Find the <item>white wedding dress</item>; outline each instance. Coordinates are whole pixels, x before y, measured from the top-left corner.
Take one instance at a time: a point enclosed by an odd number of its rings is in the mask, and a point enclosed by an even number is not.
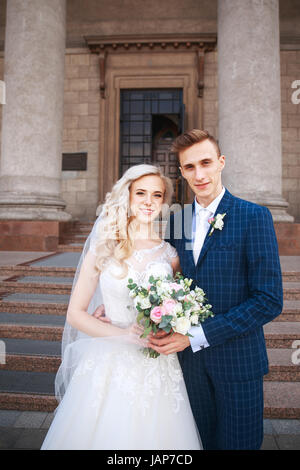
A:
[[[94,338],[88,337],[72,343],[73,353],[80,359],[65,394],[56,411],[52,423],[42,446],[42,450],[61,449],[156,450],[202,450],[201,441],[193,417],[180,365],[176,354],[161,355],[157,358],[149,358],[144,355],[141,346],[122,340],[122,337],[106,338]],[[164,275],[173,274],[171,265],[172,257],[176,256],[176,251],[165,241],[151,249],[135,251],[128,261],[128,275],[121,280],[113,275],[117,267],[111,262],[99,277],[104,302],[106,315],[116,326],[127,327],[135,321],[136,313],[127,286],[129,277],[140,283],[146,282],[150,275]]]

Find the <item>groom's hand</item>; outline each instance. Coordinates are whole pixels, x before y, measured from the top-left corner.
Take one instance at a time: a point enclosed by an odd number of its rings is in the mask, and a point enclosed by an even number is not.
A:
[[[111,322],[110,319],[105,316],[105,308],[103,304],[101,304],[101,305],[97,307],[95,311],[93,312],[92,316],[93,316],[99,320],[103,321],[104,322],[109,323]]]
[[[171,335],[167,335],[163,337],[159,338],[157,336],[150,336],[149,342],[147,346],[162,354],[167,355],[181,351],[187,348],[190,344],[189,337],[178,333],[174,333]]]

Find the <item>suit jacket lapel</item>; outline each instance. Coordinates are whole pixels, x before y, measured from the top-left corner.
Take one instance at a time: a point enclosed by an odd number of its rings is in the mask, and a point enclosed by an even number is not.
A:
[[[226,220],[227,214],[231,205],[233,202],[234,196],[232,196],[230,192],[226,189],[224,195],[219,204],[214,215],[226,213],[225,219],[224,220],[224,224],[226,224]],[[198,267],[208,250],[209,249],[213,246],[215,242],[217,237],[215,237],[216,233],[216,228],[215,230],[211,236],[209,236],[212,227],[210,226],[203,244],[197,263]]]

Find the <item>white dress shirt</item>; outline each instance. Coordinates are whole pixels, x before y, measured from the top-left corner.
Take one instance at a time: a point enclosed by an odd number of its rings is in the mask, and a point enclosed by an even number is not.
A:
[[[202,207],[197,201],[195,196],[195,209],[194,214],[195,220],[193,220],[193,227],[195,227],[195,231],[193,234],[193,252],[195,263],[196,264],[208,231],[210,227],[208,220],[209,218],[214,217],[217,208],[220,202],[223,197],[225,192],[224,186],[221,192],[206,208]],[[193,337],[189,337],[192,350],[196,352],[209,346],[209,344],[205,336],[202,326],[194,326],[190,328],[189,332]]]

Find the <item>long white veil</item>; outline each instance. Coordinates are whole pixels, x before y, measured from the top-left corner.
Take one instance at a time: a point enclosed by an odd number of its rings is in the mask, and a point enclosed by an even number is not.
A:
[[[130,343],[139,348],[145,345],[145,340],[140,340],[140,333],[135,330],[128,329],[125,334],[119,335],[93,338],[71,326],[66,319],[62,340],[62,361],[55,379],[55,394],[58,401],[62,399],[85,350],[85,347],[91,340],[94,345],[107,344],[107,340],[116,344]],[[126,211],[126,217],[129,206],[129,187],[132,182],[143,176],[156,174],[163,177],[161,173],[157,167],[150,165],[142,164],[130,168],[125,173],[117,182],[114,186],[111,193],[108,193],[108,200],[111,208],[115,205],[122,212]],[[104,221],[107,216],[105,206],[105,202],[102,210],[95,222],[93,228],[84,245],[76,271],[73,282],[71,293],[71,297],[75,288],[85,258],[90,251],[94,254],[96,259],[96,247],[98,239],[101,235],[100,230],[103,229],[101,221]],[[89,314],[93,314],[97,307],[104,303],[100,282],[98,282],[94,293],[89,303],[87,310]],[[166,200],[168,204],[171,199],[173,190],[171,181],[164,177],[166,189]],[[120,328],[126,328],[130,325],[124,325],[113,323]],[[135,322],[134,317],[130,317],[130,321]],[[103,295],[106,295],[106,288]],[[118,217],[117,211],[115,216]]]
[[[71,326],[66,319],[63,332],[62,339],[61,355],[62,361],[55,379],[55,395],[58,401],[61,401],[75,369],[78,364],[79,357],[76,348],[72,348],[73,342],[90,338],[89,336],[82,332]],[[102,215],[101,212],[94,224],[93,228],[88,237],[84,245],[76,270],[74,277],[71,292],[71,296],[77,282],[82,265],[85,258],[91,247],[95,246],[97,237],[97,233]],[[96,289],[90,301],[88,308],[88,313],[93,314],[97,307],[103,303],[103,297],[101,292],[100,283],[98,282]]]

